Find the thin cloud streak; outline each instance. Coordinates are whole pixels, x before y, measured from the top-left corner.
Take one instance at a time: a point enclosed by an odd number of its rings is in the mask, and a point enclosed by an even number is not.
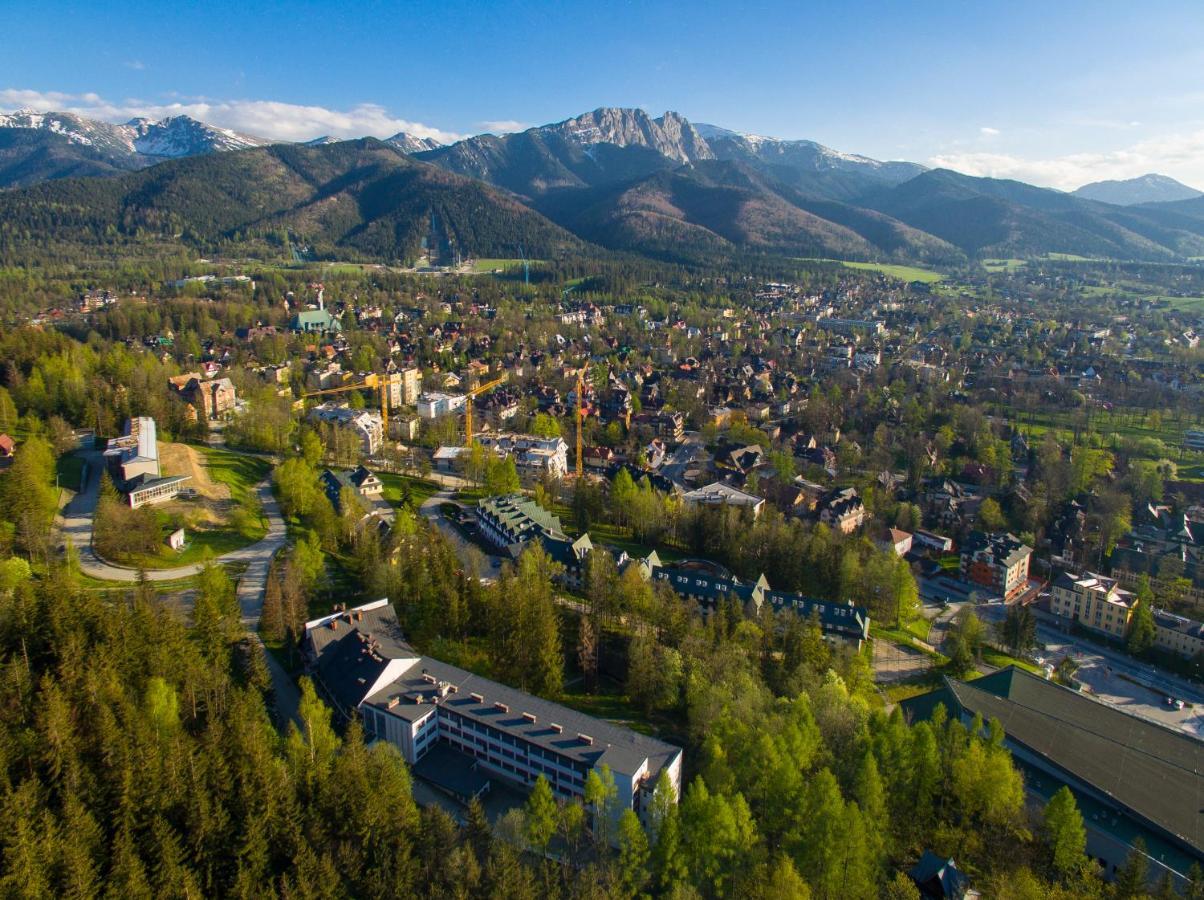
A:
[[[495,134],[503,134],[523,131],[530,127],[531,124],[515,120],[491,120],[477,123],[484,132]]]
[[[43,111],[62,111],[113,122],[123,122],[136,117],[159,119],[171,116],[187,115],[213,125],[272,140],[303,141],[324,135],[344,139],[366,136],[385,138],[400,132],[450,143],[461,138],[459,134],[393,116],[382,106],[370,103],[359,104],[347,110],[253,99],[213,100],[206,98],[188,98],[164,104],[134,99],[112,102],[94,93],[75,94],[10,88],[0,90],[0,111],[27,108]]]
[[[971,175],[1013,179],[1068,191],[1093,181],[1132,178],[1151,173],[1169,175],[1191,186],[1204,185],[1204,129],[1188,133],[1166,135],[1141,141],[1127,148],[1101,152],[1069,154],[1050,158],[1027,158],[1006,153],[974,152],[937,154],[927,161],[933,167],[953,169]]]

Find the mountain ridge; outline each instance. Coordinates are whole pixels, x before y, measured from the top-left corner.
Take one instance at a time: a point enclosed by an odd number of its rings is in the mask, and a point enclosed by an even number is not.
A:
[[[1134,178],[1119,180],[1104,180],[1083,185],[1070,193],[1076,197],[1124,206],[1185,200],[1201,197],[1204,193],[1167,176],[1155,173],[1150,173]]]

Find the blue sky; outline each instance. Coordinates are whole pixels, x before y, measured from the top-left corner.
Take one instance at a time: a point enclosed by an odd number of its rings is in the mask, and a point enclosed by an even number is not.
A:
[[[0,0],[6,50],[0,57],[0,108],[70,109],[110,120],[183,111],[221,125],[280,139],[393,133],[398,130],[449,137],[556,121],[602,105],[641,106],[656,114],[673,108],[693,120],[779,137],[814,139],[839,149],[884,158],[903,158],[1066,188],[1091,180],[1160,171],[1204,188],[1204,4],[1193,2],[852,2],[825,4],[785,0],[756,3],[562,2],[315,3],[213,2],[36,3]]]

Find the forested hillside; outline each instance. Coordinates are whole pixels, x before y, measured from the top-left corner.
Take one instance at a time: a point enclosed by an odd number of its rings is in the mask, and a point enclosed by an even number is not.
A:
[[[512,257],[520,244],[532,255],[552,257],[579,242],[534,212],[489,187],[415,161],[389,145],[370,139],[311,147],[285,145],[177,160],[114,179],[72,179],[0,194],[0,258],[10,261],[70,255],[73,250],[134,255],[156,248],[182,245],[199,253],[261,254],[289,257],[291,243],[313,258],[346,257],[388,261],[413,261],[426,238],[449,243],[465,255]]]

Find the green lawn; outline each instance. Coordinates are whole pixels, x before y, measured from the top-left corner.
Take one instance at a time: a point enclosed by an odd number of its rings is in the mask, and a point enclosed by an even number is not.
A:
[[[258,501],[255,487],[269,475],[273,467],[269,460],[256,456],[245,455],[222,449],[199,445],[193,447],[205,458],[210,477],[214,480],[230,486],[232,500],[239,505],[252,507],[258,510]]]
[[[521,259],[513,258],[486,258],[474,260],[472,271],[476,273],[489,273],[497,269],[505,270],[507,269],[521,266],[523,262]],[[528,264],[535,264],[541,262],[541,260],[528,260]]]
[[[588,715],[615,723],[647,735],[654,735],[654,729],[644,716],[642,711],[631,702],[626,695],[615,691],[605,691],[593,694],[588,694],[569,690],[556,699],[563,705]]]
[[[1176,480],[1192,482],[1204,482],[1204,464],[1195,464],[1191,465],[1179,467]]]
[[[1199,314],[1204,314],[1204,297],[1155,296],[1148,299],[1159,301],[1164,301],[1169,304],[1171,308],[1182,311]]]
[[[398,507],[402,506],[403,486],[408,488],[412,505],[415,510],[425,501],[439,491],[439,486],[433,482],[411,476],[391,473],[377,473],[384,485],[383,498],[391,505]]]
[[[594,522],[588,529],[591,540],[595,545],[604,545],[625,551],[633,558],[645,558],[654,548],[662,561],[667,563],[686,558],[686,554],[671,548],[663,547],[652,547],[638,543],[630,537],[626,529],[608,523]],[[578,537],[581,532],[574,526],[572,511],[567,505],[557,504],[553,511],[560,519],[566,533],[573,537]]]
[[[1016,658],[1004,652],[991,647],[984,646],[981,651],[982,662],[998,668],[1002,668],[1013,665],[1038,675],[1044,674],[1039,667],[1027,661]]]
[[[985,259],[981,261],[983,266],[988,272],[1014,271],[1027,266],[1027,261],[1022,259],[1014,258],[1007,258],[1005,259]]]
[[[888,642],[913,649],[944,663],[945,659],[941,654],[929,650],[917,643],[917,634],[910,630],[910,626],[903,628],[897,628],[871,624],[871,636],[876,640],[884,640]],[[921,639],[926,641],[926,637]]]
[[[908,282],[917,281],[929,284],[941,281],[943,277],[940,273],[927,269],[906,265],[842,261],[845,267],[862,270],[873,271]]]
[[[268,524],[257,496],[256,485],[270,474],[271,462],[259,457],[242,455],[226,450],[204,446],[194,446],[195,450],[204,457],[210,477],[215,481],[229,486],[235,511],[230,523],[223,527],[186,530],[186,547],[181,551],[170,550],[164,543],[156,553],[136,556],[118,561],[124,565],[160,569],[195,564],[242,548],[258,541],[266,534]],[[176,517],[160,512],[158,514],[164,538],[179,524]]]
[[[827,258],[795,258],[800,261],[805,262],[836,263],[852,269],[878,272],[887,276],[910,282],[917,281],[933,284],[942,280],[943,276],[939,273],[928,269],[912,266],[897,264],[849,261]]]
[[[1100,262],[1102,258],[1089,257],[1072,254],[1062,253],[1048,253],[1043,257],[1051,261],[1072,262]]]
[[[76,492],[80,491],[80,481],[84,464],[83,458],[71,452],[59,457],[56,464],[56,470],[60,487]]]

